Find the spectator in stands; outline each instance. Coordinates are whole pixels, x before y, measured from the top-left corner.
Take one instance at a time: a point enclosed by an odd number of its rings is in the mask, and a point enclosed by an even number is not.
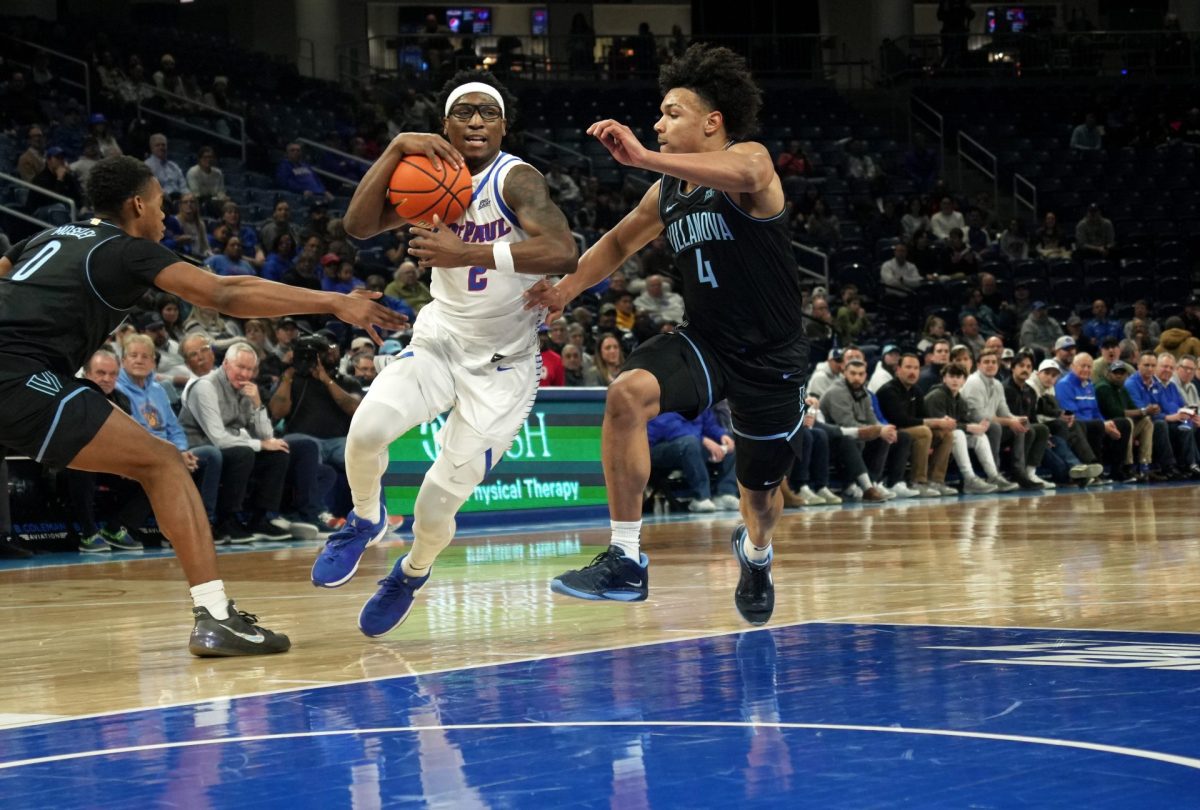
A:
[[[923,206],[920,197],[914,196],[909,200],[907,212],[901,218],[902,237],[907,242],[913,242],[918,231],[925,230],[927,231],[931,224],[930,219]]]
[[[281,281],[286,274],[292,271],[295,265],[295,242],[291,232],[285,230],[277,233],[271,246],[271,250],[262,269],[261,276],[271,281]]]
[[[1039,364],[1037,372],[1031,376],[1027,383],[1037,396],[1036,408],[1039,422],[1047,426],[1052,437],[1048,446],[1051,452],[1045,455],[1044,460],[1056,481],[1064,483],[1073,480],[1082,480],[1086,483],[1098,479],[1103,470],[1088,441],[1084,426],[1073,413],[1066,412],[1059,405],[1055,392],[1055,386],[1060,377],[1058,365],[1052,358],[1046,358]]]
[[[815,204],[812,213],[808,218],[805,226],[809,239],[815,243],[828,249],[835,248],[840,242],[840,224],[836,215],[832,213],[824,199],[818,199]]]
[[[1130,469],[1122,471],[1122,480],[1131,477],[1142,483],[1165,481],[1175,464],[1167,423],[1161,419],[1160,406],[1156,403],[1144,409],[1134,401],[1129,388],[1131,366],[1118,358],[1108,365],[1106,377],[1095,384],[1096,397],[1103,416],[1110,419],[1123,418],[1130,420],[1132,427],[1132,438],[1125,462]],[[1152,380],[1155,366],[1155,358],[1150,354],[1148,369]],[[1136,443],[1138,450],[1138,467],[1133,470],[1133,448]]]
[[[974,369],[975,353],[969,346],[959,343],[950,347],[949,358],[949,362],[960,366],[969,375]]]
[[[177,71],[174,56],[165,52],[160,58],[160,68],[151,75],[156,88],[177,95],[186,95],[182,79]]]
[[[1120,340],[1115,337],[1110,336],[1101,340],[1099,346],[1100,356],[1094,361],[1093,372],[1093,377],[1099,380],[1106,379],[1109,365],[1121,357]]]
[[[256,535],[271,539],[284,539],[289,532],[271,524],[267,516],[279,510],[288,466],[288,444],[274,436],[269,415],[254,381],[257,371],[257,356],[251,345],[240,343],[229,347],[223,365],[191,384],[185,396],[180,422],[186,432],[189,446],[213,445],[221,451],[223,462],[223,477],[217,510],[217,526],[213,534],[216,543],[249,542]],[[250,509],[252,517],[247,525],[240,523],[238,516],[252,484],[254,491]]]
[[[1200,414],[1200,394],[1194,381],[1196,376],[1197,368],[1197,358],[1193,355],[1183,355],[1178,358],[1175,376],[1172,383],[1178,388],[1185,403],[1188,407],[1197,409]]]
[[[156,369],[155,381],[171,388],[166,393],[173,407],[178,401],[176,385],[183,386],[189,379],[182,351],[176,341],[170,338],[162,321],[156,316],[151,316],[151,320],[146,323],[143,329],[144,335],[150,338],[157,357],[155,365]]]
[[[1082,318],[1076,313],[1072,313],[1064,323],[1064,329],[1066,336],[1075,341],[1075,347],[1076,351],[1084,351],[1094,356],[1098,351],[1098,347],[1084,334],[1084,323]]]
[[[831,340],[835,335],[833,315],[827,298],[823,296],[815,296],[812,300],[812,310],[810,318],[805,319],[805,333],[808,338],[816,340]]]
[[[104,113],[94,113],[88,119],[90,137],[95,138],[101,158],[118,156],[124,153],[110,130],[108,121]]]
[[[980,478],[975,472],[970,460],[970,448],[974,447],[980,462],[989,478],[999,474],[991,462],[991,451],[986,436],[989,425],[986,421],[979,421],[974,418],[966,401],[960,393],[967,376],[966,371],[957,363],[947,363],[942,370],[942,381],[936,385],[925,395],[924,402],[926,416],[941,421],[948,417],[953,420],[956,426],[951,438],[951,453],[955,459],[964,482],[963,494],[987,494],[997,491],[997,487]]]
[[[1070,373],[1072,368],[1073,362],[1078,350],[1075,339],[1068,335],[1063,335],[1055,341],[1053,348],[1053,356],[1058,366],[1061,375],[1066,375]]]
[[[901,355],[899,347],[894,344],[887,344],[882,348],[880,358],[877,362],[866,387],[870,393],[875,394],[885,385],[894,378]]]
[[[993,245],[993,240],[985,225],[982,211],[978,208],[971,208],[968,213],[967,220],[967,227],[964,233],[964,240],[970,247],[977,256],[983,256]]]
[[[540,366],[539,387],[561,387],[566,385],[564,363],[561,355],[552,343],[547,325],[543,323],[539,326],[538,331]]]
[[[168,158],[168,139],[164,133],[155,133],[149,137],[150,156],[144,161],[158,180],[165,196],[177,198],[188,190],[185,176],[178,164]]]
[[[964,239],[962,229],[956,227],[951,230],[945,244],[940,271],[941,276],[960,276],[974,274],[978,267],[979,261],[979,256]]]
[[[1014,218],[1010,220],[1008,228],[1001,235],[998,241],[1000,253],[1004,258],[1011,262],[1019,261],[1029,258],[1029,240],[1022,219]]]
[[[1056,398],[1063,410],[1074,414],[1086,432],[1088,441],[1095,456],[1105,458],[1111,470],[1118,470],[1128,453],[1128,445],[1131,440],[1132,425],[1127,418],[1105,419],[1096,401],[1094,387],[1091,381],[1093,362],[1089,353],[1078,353],[1073,359],[1069,371],[1060,378],[1055,386]]]
[[[1046,212],[1042,226],[1034,235],[1033,244],[1039,256],[1043,258],[1070,258],[1071,254],[1068,237],[1058,224],[1055,212]]]
[[[1088,112],[1083,123],[1079,124],[1073,129],[1070,141],[1071,149],[1079,151],[1100,151],[1103,147],[1103,130],[1098,124],[1096,114]]]
[[[581,201],[581,193],[579,187],[571,176],[563,171],[562,165],[556,162],[551,164],[545,176],[546,183],[552,193],[556,194],[561,208],[570,216]]]
[[[825,361],[817,364],[809,378],[807,389],[809,395],[818,399],[836,382],[840,379],[843,371],[844,358],[842,349],[835,348],[830,350]]]
[[[1123,337],[1127,339],[1133,339],[1133,328],[1134,322],[1140,320],[1145,326],[1148,339],[1156,345],[1161,341],[1162,328],[1158,322],[1151,317],[1149,303],[1144,299],[1139,299],[1133,303],[1133,317],[1123,325]]]
[[[205,261],[205,265],[221,276],[253,276],[257,275],[254,267],[243,257],[241,239],[236,236],[231,236],[226,242],[222,253],[211,256]]]
[[[184,332],[189,334],[197,332],[206,335],[214,347],[221,349],[226,348],[241,339],[242,335],[240,327],[234,319],[224,319],[216,309],[195,305],[192,309],[184,323]]]
[[[1091,203],[1085,216],[1077,225],[1075,235],[1075,253],[1084,258],[1109,258],[1115,246],[1115,232],[1112,222],[1101,215],[1099,204]]]
[[[167,334],[173,341],[180,342],[185,335],[182,325],[181,316],[181,303],[177,296],[167,293],[161,293],[156,297],[154,307],[163,323]]]
[[[1038,395],[1028,383],[1033,374],[1033,353],[1023,351],[1012,358],[1009,378],[1004,384],[1004,396],[1009,410],[1014,417],[1023,419],[1031,428],[1025,436],[1024,478],[1036,486],[1046,489],[1055,489],[1055,483],[1041,479],[1037,474],[1037,468],[1043,461],[1050,442],[1050,427],[1038,418],[1037,407]],[[1032,446],[1040,440],[1040,449]]]
[[[113,550],[141,550],[142,542],[131,536],[128,529],[140,529],[152,512],[149,501],[138,482],[116,476],[71,469],[62,472],[72,513],[79,525],[80,535],[78,550],[85,553],[106,552]],[[129,399],[116,388],[119,366],[117,357],[105,348],[94,352],[83,368],[85,378],[93,383],[113,405],[126,413],[131,411]],[[98,486],[102,483],[114,492],[118,509],[117,514],[99,524],[96,517],[95,500]]]
[[[812,162],[805,152],[800,141],[794,139],[789,141],[786,150],[780,153],[776,161],[776,172],[780,176],[785,192],[789,198],[797,196],[803,188],[807,180],[812,177],[814,171]]]
[[[82,208],[84,201],[83,189],[79,180],[70,169],[65,152],[61,147],[53,146],[46,150],[44,166],[32,180],[33,185],[52,193],[67,197],[74,202],[77,208]],[[55,204],[59,201],[32,193],[29,198],[30,208],[36,208],[48,204]]]
[[[75,161],[69,164],[70,170],[78,179],[81,186],[86,189],[87,179],[92,166],[102,157],[95,137],[88,136],[84,138],[81,156]]]
[[[942,382],[942,371],[944,367],[950,360],[951,342],[944,338],[937,338],[926,348],[924,362],[916,384],[923,396],[928,394],[931,389]]]
[[[38,125],[32,125],[27,132],[27,148],[19,157],[17,163],[17,173],[21,179],[27,182],[31,182],[42,172],[46,164],[46,144],[43,128]]]
[[[130,402],[130,415],[152,434],[175,445],[180,452],[185,465],[193,474],[210,522],[215,519],[217,500],[222,468],[220,451],[208,444],[189,449],[187,438],[172,407],[170,396],[164,388],[155,378],[155,342],[146,335],[134,335],[125,340],[121,371],[116,380],[116,387]]]
[[[1026,474],[1026,466],[1031,463],[1035,467],[1040,463],[1048,438],[1048,430],[1040,425],[1031,424],[1029,418],[1016,415],[1009,409],[1003,385],[997,377],[999,366],[999,351],[986,348],[979,356],[977,370],[969,376],[962,390],[962,396],[967,402],[973,417],[989,422],[986,434],[994,469],[1002,469],[1002,445],[1012,445],[1010,479],[998,471],[995,477],[989,476],[987,480],[1003,492],[1019,488],[1036,490],[1043,488]],[[982,451],[977,447],[977,455]],[[986,470],[987,465],[980,460]]]
[[[190,191],[180,195],[176,217],[181,231],[175,235],[176,249],[202,260],[211,256],[213,252],[208,239],[207,226],[199,211],[199,202]]]
[[[960,241],[962,237],[962,233],[966,226],[965,220],[961,212],[957,211],[955,202],[950,196],[946,196],[941,199],[939,210],[930,218],[930,231],[936,239],[944,241],[949,239],[953,230],[958,228]]]
[[[421,308],[433,300],[429,288],[419,280],[417,265],[413,262],[405,259],[395,271],[394,280],[385,287],[385,294],[404,301],[419,315]]]
[[[996,335],[1001,331],[999,326],[997,313],[984,301],[984,294],[981,286],[973,286],[967,290],[962,308],[959,313],[960,321],[964,317],[969,315],[976,319],[979,331],[983,336],[990,337]]]
[[[960,327],[959,332],[955,337],[958,343],[967,348],[972,358],[977,357],[984,348],[985,337],[982,333],[978,319],[974,315],[966,314],[960,318]],[[953,353],[950,361],[954,361]]]
[[[265,262],[266,257],[255,230],[251,225],[243,224],[239,206],[234,201],[227,201],[221,206],[222,217],[221,221],[229,230],[229,234],[238,236],[244,257],[254,268],[260,268]]]
[[[647,427],[652,471],[655,476],[664,478],[675,470],[681,471],[686,485],[685,496],[690,497],[688,511],[700,513],[738,510],[738,489],[734,473],[734,441],[728,430],[722,426],[710,407],[690,421],[677,413],[662,413],[649,422]]]
[[[220,202],[227,198],[223,173],[221,169],[215,166],[216,158],[215,150],[210,146],[203,146],[200,150],[197,157],[197,163],[188,170],[186,177],[187,187],[203,204],[207,204],[210,200]]]
[[[1060,324],[1049,315],[1047,305],[1044,301],[1034,301],[1029,315],[1021,326],[1019,341],[1021,348],[1036,349],[1045,354],[1052,352],[1057,341],[1065,335]]]
[[[911,452],[912,438],[892,425],[881,425],[875,414],[870,393],[866,389],[866,364],[856,358],[846,362],[844,376],[835,382],[820,397],[820,411],[826,422],[839,428],[845,441],[838,442],[838,452],[848,478],[847,496],[855,500],[879,501],[897,497],[915,497],[921,493],[907,487],[903,480],[905,469]],[[890,490],[882,485],[885,476],[894,489]]]
[[[1186,354],[1200,354],[1200,338],[1195,337],[1185,326],[1183,319],[1177,316],[1172,316],[1166,320],[1164,330],[1154,351],[1159,354],[1166,352],[1176,357]],[[1139,334],[1139,329],[1135,321],[1133,330],[1135,341]],[[1143,323],[1142,330],[1149,334]],[[1149,348],[1148,342],[1143,348]]]
[[[881,281],[888,292],[905,291],[912,291],[921,285],[924,281],[917,266],[908,261],[908,246],[902,242],[893,245],[893,257],[882,264],[880,272]]]
[[[290,222],[290,204],[285,200],[281,199],[276,201],[272,213],[272,218],[260,228],[258,233],[259,243],[268,247],[273,246],[278,235],[282,233],[291,234],[294,248],[298,248],[301,243],[299,230]]]
[[[680,295],[671,291],[662,276],[658,274],[652,274],[645,279],[645,290],[635,299],[634,304],[637,310],[651,314],[659,321],[667,320],[682,322],[684,315],[683,299]]]
[[[625,360],[625,353],[620,341],[615,334],[607,333],[598,341],[595,363],[599,384],[606,387],[618,376]]]
[[[1106,338],[1111,337],[1119,339],[1123,336],[1123,330],[1120,323],[1108,318],[1108,308],[1106,302],[1101,299],[1095,299],[1092,304],[1092,318],[1083,327],[1083,334],[1098,345]]]
[[[561,356],[564,369],[564,384],[568,387],[591,387],[599,385],[599,380],[594,365],[589,361],[585,362],[581,348],[573,343],[568,343],[562,347]]]
[[[931,497],[956,494],[956,491],[946,485],[945,480],[956,425],[952,418],[945,416],[938,418],[931,417],[925,410],[924,396],[916,386],[921,369],[920,359],[915,353],[907,352],[900,355],[895,377],[877,390],[878,405],[884,419],[912,439],[911,462],[913,486],[922,496]],[[929,466],[931,446],[933,450],[932,470]]]
[[[851,343],[870,330],[871,323],[861,299],[856,293],[847,298],[843,306],[839,308],[834,327],[840,341],[845,344]]]
[[[937,315],[931,315],[926,318],[922,331],[921,337],[917,344],[917,349],[921,352],[929,352],[934,343],[940,340],[945,341],[949,339],[946,330],[945,321]],[[936,384],[940,379],[940,369],[937,377],[931,384]],[[947,342],[947,351],[950,346]]]
[[[1155,368],[1155,380],[1158,384],[1159,396],[1157,400],[1161,407],[1161,420],[1167,423],[1172,446],[1179,471],[1194,480],[1200,478],[1200,450],[1197,446],[1196,429],[1200,424],[1200,418],[1195,410],[1188,407],[1179,389],[1172,384],[1176,363],[1175,356],[1165,351],[1158,356]],[[1138,397],[1130,390],[1131,397],[1138,403]],[[1139,376],[1141,370],[1139,361]]]
[[[634,296],[632,292],[625,290],[614,296],[613,302],[616,308],[616,325],[618,329],[628,332],[634,328],[635,321],[634,300]]]
[[[321,180],[315,173],[311,165],[303,160],[302,146],[293,141],[286,146],[286,158],[280,162],[276,174],[276,183],[278,187],[301,195],[307,200],[314,197],[328,201],[333,199],[333,195],[327,190]]]

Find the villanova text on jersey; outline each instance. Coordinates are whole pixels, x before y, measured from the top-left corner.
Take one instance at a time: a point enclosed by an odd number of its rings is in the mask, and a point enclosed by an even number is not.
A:
[[[735,236],[727,223],[723,213],[710,211],[692,212],[669,224],[666,231],[668,241],[676,253],[703,242],[720,241],[735,241]]]

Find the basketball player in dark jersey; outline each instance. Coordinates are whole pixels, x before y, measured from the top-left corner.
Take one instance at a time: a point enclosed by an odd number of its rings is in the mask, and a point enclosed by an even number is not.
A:
[[[803,394],[808,372],[808,350],[801,325],[801,296],[784,207],[785,197],[769,153],[761,144],[742,140],[753,131],[761,96],[742,59],[727,49],[696,44],[660,71],[661,117],[655,126],[661,151],[646,150],[628,127],[613,120],[599,121],[588,129],[620,163],[662,173],[637,206],[582,256],[576,273],[551,286],[543,282],[526,294],[531,306],[548,306],[554,318],[573,298],[617,269],[627,258],[665,231],[681,281],[687,321],[676,333],[656,336],[636,349],[608,391],[601,446],[613,528],[611,546],[583,570],[566,572],[551,583],[554,591],[579,598],[641,601],[648,593],[648,560],[640,551],[641,497],[651,471],[646,423],[660,412],[671,411],[692,417],[726,397],[731,407],[743,519],[730,541],[742,572],[734,599],[741,616],[755,625],[767,622],[774,608],[771,539],[783,506],[778,486],[795,459],[792,445],[804,416]]]
[[[193,592],[195,622],[188,649],[197,656],[249,655],[284,652],[291,646],[288,637],[258,626],[256,617],[238,611],[218,578],[215,550],[204,506],[176,447],[155,437],[74,373],[152,287],[238,317],[261,317],[326,311],[375,335],[372,323],[391,329],[403,327],[404,319],[368,299],[378,294],[342,295],[304,290],[251,277],[221,277],[184,262],[158,243],[164,232],[161,185],[144,163],[124,155],[97,161],[90,173],[87,191],[97,213],[95,218],[45,230],[13,246],[0,263],[0,444],[50,466],[116,474],[139,482],[149,497],[163,533],[170,539]]]

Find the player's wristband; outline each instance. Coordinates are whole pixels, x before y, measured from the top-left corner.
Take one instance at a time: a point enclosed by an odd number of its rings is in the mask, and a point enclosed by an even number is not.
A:
[[[511,245],[506,242],[497,242],[493,244],[493,256],[497,270],[508,273],[515,273],[515,265],[511,253]]]

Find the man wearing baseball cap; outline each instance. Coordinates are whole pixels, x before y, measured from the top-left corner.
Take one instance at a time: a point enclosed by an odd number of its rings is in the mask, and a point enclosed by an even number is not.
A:
[[[876,364],[867,386],[870,393],[877,394],[880,388],[894,378],[900,357],[900,351],[897,345],[890,343],[883,346],[880,359]]]
[[[35,175],[32,181],[34,185],[52,193],[70,198],[79,209],[83,204],[83,192],[79,180],[70,170],[65,152],[60,146],[51,146],[45,152],[46,160],[45,165],[39,173]],[[59,203],[59,200],[35,193],[30,195],[28,203],[30,210],[35,210],[44,206]]]
[[[1056,339],[1053,345],[1054,358],[1058,365],[1061,374],[1064,375],[1070,373],[1072,365],[1073,359],[1076,355],[1076,342],[1070,335],[1064,335]]]
[[[1036,406],[1037,420],[1049,428],[1052,439],[1043,460],[1055,480],[1062,483],[1072,480],[1080,480],[1084,484],[1099,477],[1103,470],[1089,444],[1086,432],[1073,413],[1065,411],[1059,404],[1054,388],[1060,376],[1058,364],[1053,358],[1045,358],[1039,365],[1036,372],[1025,382],[1037,395]]]
[[[1159,470],[1170,470],[1175,463],[1166,422],[1154,419],[1157,409],[1145,409],[1138,406],[1126,386],[1133,368],[1122,360],[1118,359],[1107,365],[1105,379],[1098,381],[1095,386],[1097,401],[1105,418],[1129,418],[1133,427],[1132,436],[1138,447],[1138,465],[1136,469],[1132,468],[1133,442],[1130,447],[1126,461],[1129,469],[1124,471],[1123,479],[1133,478],[1136,482],[1145,483],[1169,480],[1167,473]],[[1149,373],[1153,377],[1153,364]]]
[[[1062,327],[1055,319],[1049,316],[1046,302],[1037,300],[1032,303],[1029,315],[1022,324],[1019,335],[1019,345],[1024,348],[1039,349],[1045,354],[1049,354],[1055,341],[1064,334]]]

